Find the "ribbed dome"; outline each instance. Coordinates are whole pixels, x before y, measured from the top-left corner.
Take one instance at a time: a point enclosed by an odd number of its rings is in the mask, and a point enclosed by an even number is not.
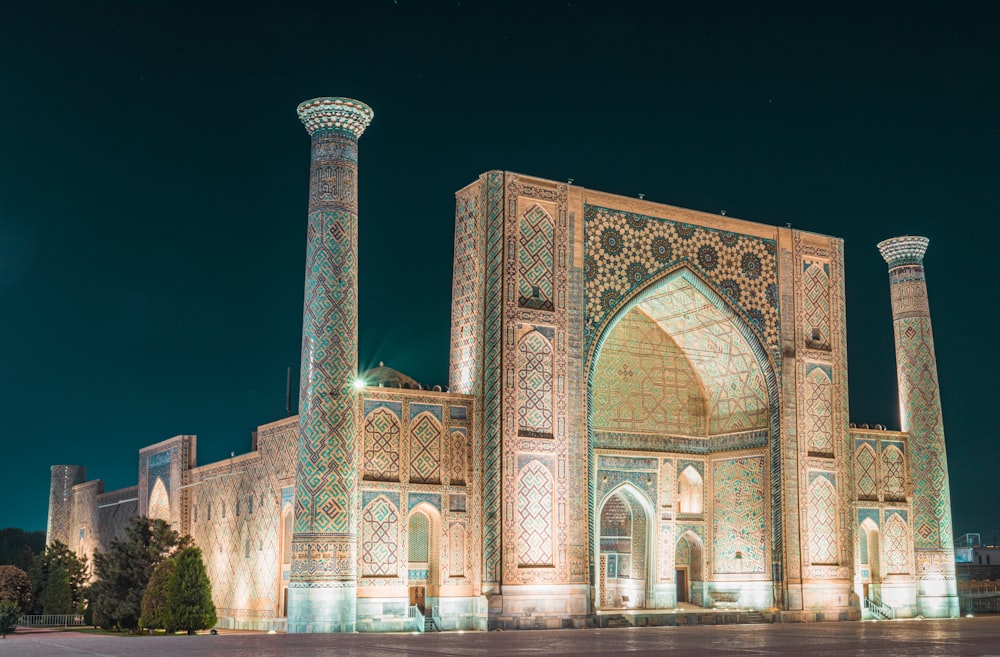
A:
[[[384,366],[384,362],[380,362],[378,367],[372,368],[362,373],[360,378],[362,378],[368,387],[379,387],[377,386],[404,388],[422,390],[426,388],[411,377],[392,368]]]

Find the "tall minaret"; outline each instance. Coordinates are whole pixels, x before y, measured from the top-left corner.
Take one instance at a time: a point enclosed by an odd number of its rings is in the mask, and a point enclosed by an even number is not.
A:
[[[926,617],[956,617],[959,611],[955,577],[952,519],[949,482],[940,396],[923,260],[929,239],[917,236],[905,236],[885,240],[877,245],[888,265],[896,351],[901,429],[910,434],[908,444],[910,467],[913,483],[912,517],[908,520],[913,536],[916,565],[918,612]]]
[[[298,463],[296,474],[293,560],[288,603],[288,632],[353,632],[355,628],[357,576],[356,491],[354,384],[357,374],[357,258],[358,254],[357,193],[357,140],[372,120],[373,110],[361,102],[345,98],[317,98],[298,105],[298,115],[312,138],[300,386]]]

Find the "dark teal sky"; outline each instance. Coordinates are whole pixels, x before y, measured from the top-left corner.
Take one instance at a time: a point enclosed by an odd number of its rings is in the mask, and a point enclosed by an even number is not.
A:
[[[198,433],[200,463],[249,450],[251,429],[284,415],[285,368],[299,362],[309,139],[294,114],[298,102],[319,95],[349,95],[373,106],[376,118],[360,142],[360,357],[363,365],[383,361],[430,385],[447,383],[454,193],[484,170],[502,168],[666,203],[840,236],[846,240],[852,420],[899,427],[886,267],[874,245],[886,237],[912,233],[932,239],[926,262],[948,440],[956,534],[999,530],[994,374],[1000,370],[994,335],[998,319],[995,285],[1000,159],[1000,52],[996,3],[578,3],[380,2],[190,6],[167,2],[11,4],[0,19],[0,410],[3,421],[0,527],[45,528],[50,463],[81,463],[110,489],[136,483],[138,448],[180,433]]]

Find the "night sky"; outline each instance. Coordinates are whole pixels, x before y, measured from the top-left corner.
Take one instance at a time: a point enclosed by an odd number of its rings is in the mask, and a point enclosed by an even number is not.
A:
[[[925,260],[944,406],[956,534],[1000,530],[996,492],[1000,462],[995,419],[998,328],[995,251],[1000,239],[1000,109],[998,3],[771,3],[751,8],[745,3],[442,3],[374,1],[275,7],[245,3],[215,8],[164,2],[92,3],[7,3],[0,15],[0,269],[0,526],[45,529],[50,464],[82,464],[110,490],[137,482],[137,449],[177,434],[197,433],[200,464],[248,451],[254,427],[285,416],[285,367],[299,365],[310,139],[294,114],[297,103],[321,95],[357,97],[375,109],[375,119],[360,141],[360,360],[363,367],[383,361],[428,385],[447,384],[455,192],[488,169],[506,169],[694,209],[840,236],[846,240],[851,420],[899,427],[887,269],[874,244],[887,237],[918,233],[932,240]]]

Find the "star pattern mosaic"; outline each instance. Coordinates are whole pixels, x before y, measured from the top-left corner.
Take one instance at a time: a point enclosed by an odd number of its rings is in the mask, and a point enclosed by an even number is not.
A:
[[[704,277],[746,320],[777,359],[779,338],[776,250],[775,241],[618,210],[587,205],[585,209],[586,252],[584,261],[585,301],[587,322],[586,335],[588,347],[623,301],[660,274],[679,265],[686,265]]]

